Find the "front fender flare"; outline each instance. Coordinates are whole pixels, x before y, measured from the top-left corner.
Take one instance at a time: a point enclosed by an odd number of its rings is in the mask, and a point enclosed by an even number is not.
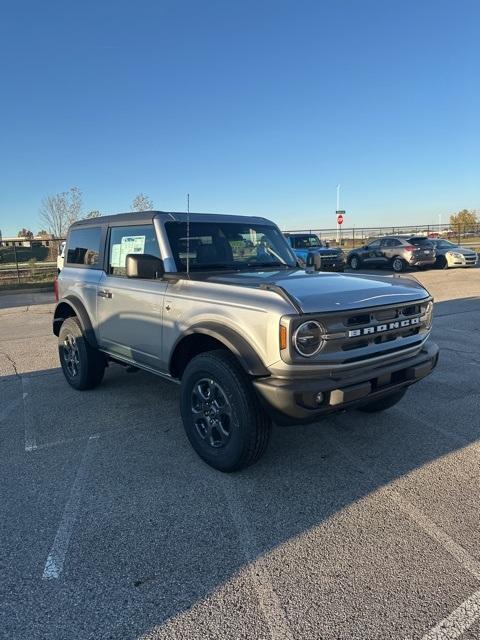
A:
[[[269,376],[270,372],[267,368],[258,354],[249,342],[235,330],[222,324],[214,322],[206,322],[193,325],[178,339],[172,351],[173,354],[181,340],[190,335],[195,334],[201,334],[206,335],[215,339],[222,343],[227,349],[235,355],[246,373],[252,376]]]

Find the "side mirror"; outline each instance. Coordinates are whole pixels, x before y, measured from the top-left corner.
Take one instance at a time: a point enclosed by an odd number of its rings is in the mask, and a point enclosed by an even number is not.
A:
[[[127,254],[126,259],[126,274],[128,278],[153,279],[160,278],[165,273],[164,268],[163,261],[157,257],[147,254]]]

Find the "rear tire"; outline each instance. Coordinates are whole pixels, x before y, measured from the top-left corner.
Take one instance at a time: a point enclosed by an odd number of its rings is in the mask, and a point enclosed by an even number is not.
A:
[[[58,341],[58,347],[61,366],[67,382],[74,388],[78,390],[92,389],[100,383],[103,378],[106,365],[105,356],[96,349],[89,345],[85,338],[78,317],[69,317],[63,323],[60,329]]]
[[[371,402],[362,406],[358,407],[358,410],[369,413],[380,412],[388,409],[392,407],[398,403],[403,398],[406,393],[407,389],[403,389],[393,393],[380,399]]]
[[[197,454],[208,464],[214,468],[224,472],[232,472],[245,468],[259,460],[267,448],[271,429],[271,420],[260,405],[249,379],[233,355],[227,351],[215,350],[195,356],[188,364],[182,377],[181,390],[181,412],[186,435]]]
[[[401,258],[397,256],[392,259],[392,264],[391,262],[392,270],[396,273],[400,273],[405,271],[407,266],[407,263]]]

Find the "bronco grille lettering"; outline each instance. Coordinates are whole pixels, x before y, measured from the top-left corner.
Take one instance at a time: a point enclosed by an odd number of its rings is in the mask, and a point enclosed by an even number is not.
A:
[[[348,337],[358,337],[396,329],[403,328],[420,324],[420,317],[394,321],[373,326],[365,327],[348,331]]]

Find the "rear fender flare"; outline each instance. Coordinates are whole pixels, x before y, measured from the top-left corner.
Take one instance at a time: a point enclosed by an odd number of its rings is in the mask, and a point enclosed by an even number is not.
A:
[[[87,342],[94,348],[98,348],[98,344],[96,338],[92,323],[88,313],[83,303],[77,297],[69,295],[59,301],[54,312],[53,327],[53,333],[58,337],[61,326],[66,317],[64,314],[65,305],[71,309],[79,320],[84,335]]]

